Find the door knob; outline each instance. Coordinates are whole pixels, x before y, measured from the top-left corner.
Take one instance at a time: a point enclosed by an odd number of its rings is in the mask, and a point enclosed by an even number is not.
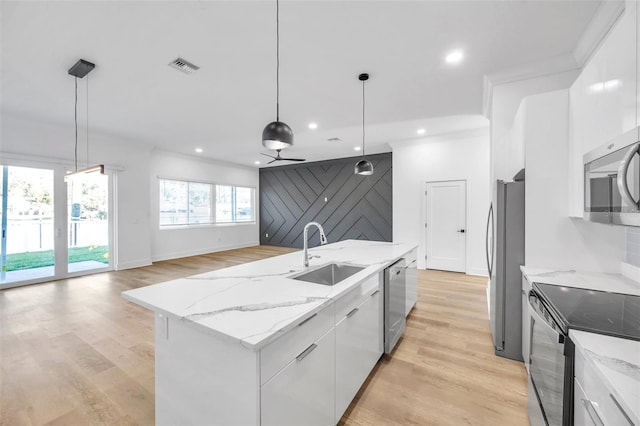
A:
[[[462,233],[465,233],[465,229],[461,229],[456,232]]]

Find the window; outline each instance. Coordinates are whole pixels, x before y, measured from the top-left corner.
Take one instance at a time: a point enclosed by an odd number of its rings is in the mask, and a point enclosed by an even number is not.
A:
[[[239,187],[228,185],[220,185],[198,182],[159,179],[159,223],[161,227],[166,226],[201,224],[232,223],[246,223],[255,221],[255,204],[254,200],[255,188]]]

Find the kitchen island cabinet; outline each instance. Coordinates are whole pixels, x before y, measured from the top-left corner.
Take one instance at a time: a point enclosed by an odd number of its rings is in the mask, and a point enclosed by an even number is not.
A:
[[[122,296],[155,312],[156,365],[156,424],[222,424],[226,425],[295,424],[335,424],[357,391],[382,353],[382,270],[416,247],[404,244],[349,240],[311,249],[311,268],[334,262],[363,266],[361,271],[330,287],[292,279],[302,271],[302,254],[298,252],[124,292]],[[348,347],[347,342],[363,340],[368,344],[361,354]],[[360,357],[359,369],[348,377],[338,373],[352,364]]]

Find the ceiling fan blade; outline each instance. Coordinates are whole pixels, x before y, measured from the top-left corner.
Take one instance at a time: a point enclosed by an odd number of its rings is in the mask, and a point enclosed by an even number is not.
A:
[[[271,158],[274,158],[275,160],[276,157],[269,154],[261,153],[259,154],[266,156],[267,156]]]
[[[278,161],[280,160],[274,157],[272,158],[275,158],[267,163],[268,164],[270,164],[274,162]]]
[[[292,158],[281,158],[281,160],[288,161],[306,161],[306,159]]]

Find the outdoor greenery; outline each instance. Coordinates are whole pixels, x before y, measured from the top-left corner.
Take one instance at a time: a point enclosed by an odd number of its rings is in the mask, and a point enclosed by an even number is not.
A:
[[[7,271],[11,271],[49,266],[54,265],[54,250],[45,250],[43,251],[28,252],[11,254],[7,254]],[[108,246],[90,246],[86,247],[70,247],[68,250],[69,263],[88,261],[95,261],[108,264]]]

